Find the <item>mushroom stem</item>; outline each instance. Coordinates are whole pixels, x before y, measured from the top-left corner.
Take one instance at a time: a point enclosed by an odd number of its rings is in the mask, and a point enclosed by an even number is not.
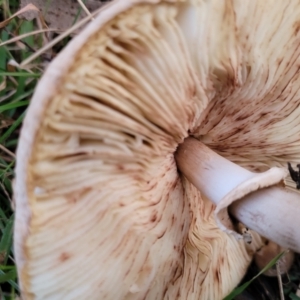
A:
[[[229,208],[230,213],[238,220],[248,227],[283,247],[291,249],[300,253],[300,232],[298,229],[300,225],[300,212],[298,208],[300,199],[299,194],[273,184],[273,186],[254,191],[249,190],[240,197],[241,193],[237,193],[235,200],[240,200],[232,203]],[[219,155],[197,140],[193,138],[188,138],[178,147],[175,157],[179,169],[190,182],[205,196],[218,206],[227,195],[238,186],[254,178],[260,174],[251,172],[231,162]],[[259,188],[259,182],[255,186]]]

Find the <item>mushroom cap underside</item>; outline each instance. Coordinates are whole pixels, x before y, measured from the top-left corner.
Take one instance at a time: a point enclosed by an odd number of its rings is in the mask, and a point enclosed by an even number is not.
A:
[[[240,281],[251,259],[253,250],[218,228],[213,217],[214,205],[178,173],[173,155],[178,145],[189,135],[196,137],[229,159],[252,170],[260,170],[273,165],[282,165],[288,160],[295,163],[299,157],[299,129],[297,123],[300,108],[298,101],[300,40],[298,35],[300,8],[297,2],[249,1],[132,1],[125,0],[109,4],[59,55],[46,71],[36,90],[24,122],[17,153],[16,179],[14,191],[16,204],[15,253],[21,287],[25,299],[200,299],[222,299]]]

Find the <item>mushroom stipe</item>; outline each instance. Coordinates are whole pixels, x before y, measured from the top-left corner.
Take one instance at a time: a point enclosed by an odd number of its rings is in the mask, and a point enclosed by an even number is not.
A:
[[[243,237],[233,231],[227,209],[240,221],[248,227],[270,240],[274,241],[282,247],[291,249],[300,252],[300,232],[297,227],[291,228],[290,224],[286,221],[287,216],[293,220],[297,219],[298,210],[294,208],[298,206],[299,198],[299,194],[277,185],[288,175],[284,168],[272,168],[264,173],[253,173],[227,160],[216,153],[197,140],[188,137],[179,147],[175,155],[178,167],[188,179],[192,183],[209,199],[216,204],[215,214],[219,227],[239,238]]]

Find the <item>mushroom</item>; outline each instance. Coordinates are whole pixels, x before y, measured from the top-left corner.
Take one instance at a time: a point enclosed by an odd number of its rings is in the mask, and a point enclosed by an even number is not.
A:
[[[257,267],[261,270],[266,267],[268,263],[278,255],[285,252],[283,256],[277,261],[278,267],[274,266],[264,272],[263,274],[270,277],[282,275],[287,273],[292,266],[295,256],[294,252],[288,250],[281,247],[277,244],[271,241],[266,240],[265,245],[255,253],[254,257],[254,261]]]
[[[288,161],[297,164],[299,132],[297,125],[299,112],[298,97],[298,56],[300,52],[298,32],[300,7],[296,1],[257,1],[125,0],[114,2],[104,8],[99,14],[51,63],[37,87],[24,121],[17,151],[16,178],[14,192],[16,208],[14,238],[15,256],[23,299],[221,299],[237,285],[245,273],[254,253],[261,245],[261,237],[255,232],[251,232],[252,240],[250,245],[233,232],[235,224],[228,216],[226,207],[234,200],[246,198],[235,202],[232,209],[242,223],[246,209],[234,209],[248,201],[246,194],[255,190],[256,183],[240,187],[233,186],[218,201],[218,224],[215,218],[216,206],[208,193],[197,189],[177,168],[180,158],[178,154],[191,136],[197,139],[230,162],[240,165],[243,171],[268,171],[260,175],[266,187],[280,184],[288,173],[282,168],[266,170],[273,166],[282,167]],[[222,185],[217,182],[211,189],[220,190]],[[238,191],[238,196],[226,198],[233,191]],[[225,171],[224,178],[232,176]],[[179,144],[176,160],[174,155]]]
[[[236,234],[233,227],[227,224],[230,218],[227,209],[231,204],[230,212],[248,227],[260,233],[262,236],[267,237],[278,244],[294,250],[300,252],[300,233],[297,226],[293,226],[298,217],[299,211],[299,194],[288,190],[281,186],[277,186],[284,180],[287,175],[287,170],[274,167],[263,173],[257,173],[251,172],[235,164],[219,155],[197,140],[192,138],[188,138],[179,147],[176,154],[177,164],[179,168],[193,185],[197,187],[205,196],[217,205],[215,210],[216,220],[219,227],[228,232],[239,237],[240,234]],[[243,197],[243,201],[236,201],[241,199]],[[288,217],[292,220],[290,223]]]

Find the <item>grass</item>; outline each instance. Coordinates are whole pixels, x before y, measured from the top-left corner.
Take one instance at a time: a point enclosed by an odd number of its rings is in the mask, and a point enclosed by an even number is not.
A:
[[[28,57],[32,52],[32,47],[37,47],[34,37],[29,37],[17,46],[13,44],[9,46],[0,47],[0,146],[0,246],[0,291],[1,299],[15,299],[19,292],[19,287],[17,281],[17,274],[14,262],[12,245],[13,239],[13,227],[12,190],[13,171],[15,164],[15,159],[14,154],[18,139],[19,130],[30,98],[32,94],[37,81],[41,73],[38,69],[31,73],[27,71],[18,69],[13,65],[7,64],[11,61],[20,61]],[[33,22],[14,20],[0,31],[0,36],[1,42],[10,39],[13,34],[21,34],[31,32],[34,27]],[[18,1],[9,1],[9,6],[7,1],[0,1],[0,20],[9,17],[12,11],[16,11],[19,5]]]
[[[39,55],[35,58],[30,67],[21,68],[19,63],[23,62],[45,45],[41,34],[30,34],[38,29],[35,20],[29,21],[17,17],[4,27],[0,29],[0,43],[4,43],[12,39],[16,39],[14,43],[9,43],[0,47],[0,300],[17,299],[19,292],[19,288],[17,280],[17,273],[13,255],[13,218],[14,220],[12,193],[12,183],[14,175],[15,159],[14,153],[17,147],[20,128],[29,103],[38,79],[41,77],[45,64],[49,59],[43,55]],[[7,19],[18,10],[20,4],[18,0],[0,0],[0,22]],[[55,54],[65,46],[70,39],[67,31],[64,38],[56,43],[50,50]],[[79,9],[73,21],[73,25],[77,22],[81,9]],[[45,5],[49,6],[51,1],[47,0]]]
[[[19,131],[28,105],[36,84],[42,73],[43,67],[41,58],[36,59],[32,67],[24,69],[18,68],[18,64],[26,59],[42,46],[42,39],[40,35],[32,35],[24,38],[20,41],[0,47],[0,300],[16,299],[19,293],[19,288],[17,280],[17,274],[13,256],[13,222],[12,181],[14,176],[15,158],[14,154],[18,141]],[[15,18],[6,26],[0,30],[0,42],[4,42],[14,37],[29,33],[36,29],[35,21],[28,21]],[[2,0],[0,3],[0,22],[15,13],[19,6],[19,1],[11,1]]]
[[[17,299],[19,291],[16,268],[14,263],[12,243],[13,243],[13,217],[12,183],[14,175],[15,159],[14,153],[18,142],[19,131],[28,105],[36,84],[43,72],[45,60],[42,55],[37,57],[30,68],[22,69],[17,66],[43,46],[43,40],[41,34],[31,35],[27,34],[37,30],[36,21],[26,21],[15,17],[9,24],[0,30],[0,43],[22,35],[27,36],[13,43],[0,47],[0,300]],[[249,270],[255,269],[255,274],[248,273],[240,287],[236,288],[225,300],[238,299],[239,296],[246,291],[247,297],[242,299],[276,299],[271,295],[278,295],[278,285],[276,288],[276,281],[270,284],[275,286],[275,292],[272,294],[269,280],[259,274],[253,265]],[[297,256],[294,266],[286,278],[283,284],[285,299],[300,300],[295,294],[298,285],[300,280],[300,260]],[[19,0],[0,0],[0,22],[10,16],[19,9]],[[65,38],[52,48],[52,51],[57,52],[62,49],[69,39],[66,34]],[[271,261],[267,268],[274,266],[278,258]],[[73,23],[76,23],[80,12],[78,11]],[[47,5],[49,5],[49,0],[47,0]],[[263,290],[259,289],[262,285]]]

